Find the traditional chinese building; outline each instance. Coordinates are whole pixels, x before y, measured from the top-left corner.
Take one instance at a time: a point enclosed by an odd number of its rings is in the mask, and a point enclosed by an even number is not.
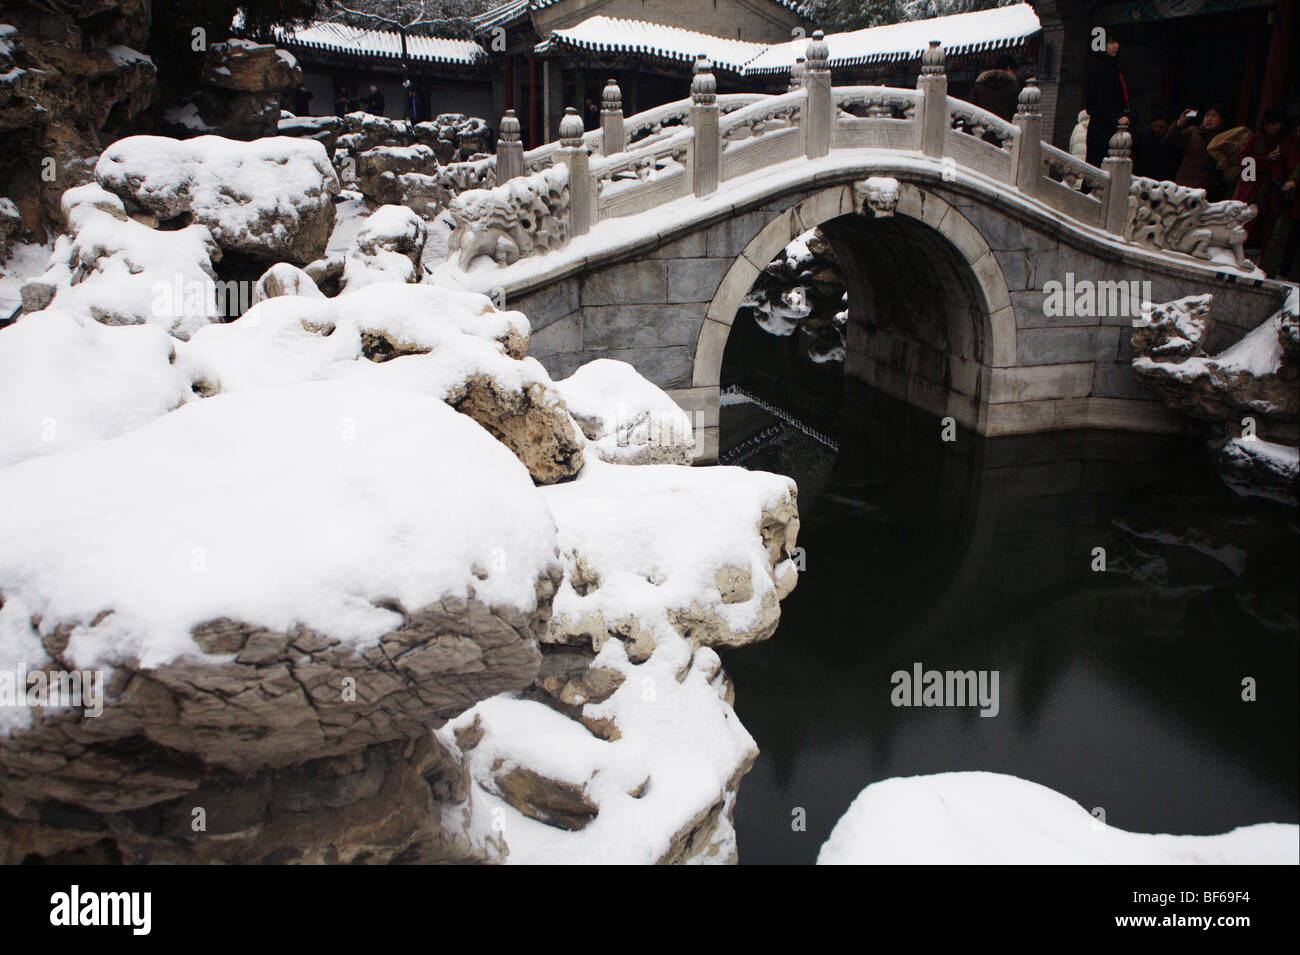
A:
[[[493,114],[491,74],[487,56],[478,42],[410,35],[404,39],[399,33],[353,27],[335,22],[318,22],[292,30],[275,30],[274,41],[294,54],[303,71],[305,84],[312,95],[309,114],[326,115],[360,107],[356,101],[365,97],[373,84],[384,97],[383,115],[401,119],[407,115],[406,95],[401,82],[409,77],[415,92],[418,120],[426,120],[440,113],[454,112],[490,118]]]

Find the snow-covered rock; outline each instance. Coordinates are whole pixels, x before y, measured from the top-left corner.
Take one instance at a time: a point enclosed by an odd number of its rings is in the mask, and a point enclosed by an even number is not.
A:
[[[1135,864],[1140,865],[1201,864],[1297,864],[1300,860],[1300,828],[1294,825],[1266,824],[1243,827],[1215,836],[1148,835],[1128,832],[1106,825],[1070,798],[1038,784],[1012,776],[983,772],[957,772],[890,779],[868,786],[859,794],[821,848],[817,864]]]
[[[642,376],[628,363],[611,359],[598,359],[581,366],[571,377],[554,383],[588,440],[587,448],[602,460],[612,463],[637,464],[691,464],[694,442],[690,418],[669,396]]]
[[[334,198],[340,184],[323,146],[316,141],[277,137],[242,142],[209,135],[182,141],[152,136],[134,136],[118,141],[105,150],[94,170],[98,183],[124,200],[128,211],[145,210],[163,223],[186,215],[187,220],[207,226],[220,248],[257,257],[303,264],[318,258],[325,250],[334,221]]]
[[[792,557],[799,528],[795,482],[785,477],[735,468],[693,468],[659,465],[625,467],[589,460],[576,480],[546,489],[546,497],[558,524],[567,577],[555,600],[555,617],[547,641],[601,650],[612,637],[621,638],[631,659],[640,663],[672,635],[684,638],[693,646],[739,646],[771,637],[779,620],[779,602],[794,588],[798,574]]]
[[[124,433],[161,416],[191,397],[189,381],[171,362],[174,339],[153,325],[114,328],[76,318],[57,308],[47,312],[25,317],[0,332],[0,468],[31,457],[64,452]]]
[[[165,233],[128,217],[119,199],[94,184],[65,192],[63,207],[71,233],[57,239],[45,273],[29,280],[22,288],[23,311],[33,313],[53,306],[82,320],[91,320],[110,325],[155,324],[182,340],[220,317],[212,260],[221,253],[207,227],[196,223]]]
[[[1135,321],[1133,373],[1139,381],[1157,392],[1168,405],[1200,418],[1224,422],[1234,431],[1240,428],[1243,413],[1257,418],[1262,434],[1294,439],[1300,412],[1300,339],[1297,334],[1297,322],[1300,317],[1300,297],[1294,289],[1283,307],[1268,320],[1217,355],[1207,356],[1199,345],[1211,318],[1211,295],[1195,296],[1154,308]]]
[[[325,298],[324,294],[306,271],[289,263],[278,263],[266,271],[259,279],[254,288],[253,295],[253,304],[268,299],[286,295],[295,295],[313,298]]]
[[[1235,438],[1228,441],[1220,451],[1219,466],[1229,486],[1244,494],[1276,498],[1292,501],[1300,497],[1300,449],[1257,438]]]
[[[190,791],[216,770],[245,773],[353,751],[408,735],[406,726],[430,726],[495,693],[526,686],[538,668],[537,636],[545,629],[558,570],[554,522],[523,466],[479,427],[429,395],[353,382],[316,382],[200,400],[119,437],[0,470],[0,495],[25,504],[0,514],[0,653],[6,671],[46,666],[108,668],[107,706],[97,719],[73,710],[38,715],[24,706],[1,709],[0,769],[8,795],[36,800],[57,799],[108,812],[146,805]],[[149,771],[118,743],[142,735],[182,759]]]
[[[344,292],[375,282],[416,282],[423,276],[420,265],[428,232],[424,221],[410,209],[396,205],[385,205],[379,207],[364,220],[347,254],[340,284]]]
[[[527,322],[520,313],[497,311],[485,296],[431,286],[378,282],[331,299],[285,295],[260,302],[234,322],[206,328],[178,353],[178,362],[207,393],[243,391],[300,381],[334,379],[410,389],[434,396],[474,419],[515,452],[540,484],[571,478],[583,465],[580,435],[544,368],[534,359],[521,357],[527,342]]]

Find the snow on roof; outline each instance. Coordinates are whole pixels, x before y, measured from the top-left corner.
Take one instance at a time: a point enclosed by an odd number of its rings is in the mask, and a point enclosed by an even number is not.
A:
[[[693,62],[698,54],[706,54],[716,66],[737,73],[744,72],[745,64],[769,49],[767,45],[717,37],[693,31],[641,21],[597,16],[589,18],[570,28],[553,31],[549,38],[536,46],[536,52],[545,53],[565,48],[599,52],[634,53],[683,62]]]
[[[865,65],[890,61],[909,61],[920,57],[931,40],[939,40],[948,56],[994,51],[1017,46],[1041,31],[1041,26],[1035,11],[1028,3],[1019,3],[1011,6],[900,23],[842,33],[830,34],[826,37],[832,69]],[[744,73],[755,75],[790,71],[797,57],[806,53],[807,40],[795,40],[769,47],[759,56],[746,63]]]
[[[507,0],[507,2],[495,6],[472,18],[473,24],[476,30],[481,31],[510,24],[528,14],[531,8],[530,0]]]
[[[375,29],[359,28],[339,23],[318,21],[296,28],[274,28],[273,32],[277,42],[301,48],[361,54],[376,57],[400,58],[402,47],[401,34]],[[408,59],[415,61],[467,65],[478,64],[486,55],[478,44],[470,40],[449,39],[407,34]]]

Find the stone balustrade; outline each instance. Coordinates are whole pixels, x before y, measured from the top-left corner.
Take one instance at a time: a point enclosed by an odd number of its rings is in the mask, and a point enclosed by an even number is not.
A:
[[[1253,216],[1252,208],[1240,203],[1205,203],[1203,192],[1132,177],[1131,138],[1124,119],[1110,142],[1109,154],[1100,170],[1042,141],[1041,92],[1032,78],[1023,87],[1014,121],[1009,122],[977,106],[948,96],[944,49],[934,40],[924,55],[916,90],[875,86],[831,87],[824,36],[814,32],[788,92],[777,94],[718,94],[710,62],[701,55],[694,66],[690,97],[624,118],[620,87],[612,78],[603,90],[599,129],[584,130],[581,115],[570,109],[562,120],[559,140],[524,153],[519,142],[519,123],[511,111],[502,119],[495,178],[478,173],[471,181],[503,182],[521,176],[539,176],[559,163],[569,166],[569,234],[580,236],[600,221],[644,212],[685,196],[708,197],[734,179],[795,160],[818,160],[836,150],[896,150],[940,162],[946,180],[958,171],[977,181],[982,177],[1043,205],[1062,216],[1142,247],[1207,259],[1222,249],[1239,267],[1250,268],[1240,251],[1241,226]],[[534,244],[534,255],[556,247],[553,241]]]

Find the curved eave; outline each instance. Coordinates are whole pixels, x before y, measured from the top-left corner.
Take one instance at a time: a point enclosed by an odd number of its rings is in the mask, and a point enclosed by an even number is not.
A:
[[[551,38],[539,44],[534,48],[537,53],[542,54],[568,51],[594,53],[606,55],[640,56],[675,63],[690,65],[695,62],[697,54],[689,54],[681,51],[636,44],[607,44],[591,41],[576,41],[553,34]],[[743,64],[725,61],[709,57],[715,68],[738,75],[743,75],[745,71]]]
[[[832,70],[860,68],[892,63],[919,61],[924,51],[916,51],[880,53],[860,57],[832,58],[827,66]],[[1022,36],[943,48],[945,57],[958,57],[1012,48],[1024,45],[1039,35],[1041,31]],[[754,76],[790,73],[791,65],[776,66],[745,69],[745,75]]]

